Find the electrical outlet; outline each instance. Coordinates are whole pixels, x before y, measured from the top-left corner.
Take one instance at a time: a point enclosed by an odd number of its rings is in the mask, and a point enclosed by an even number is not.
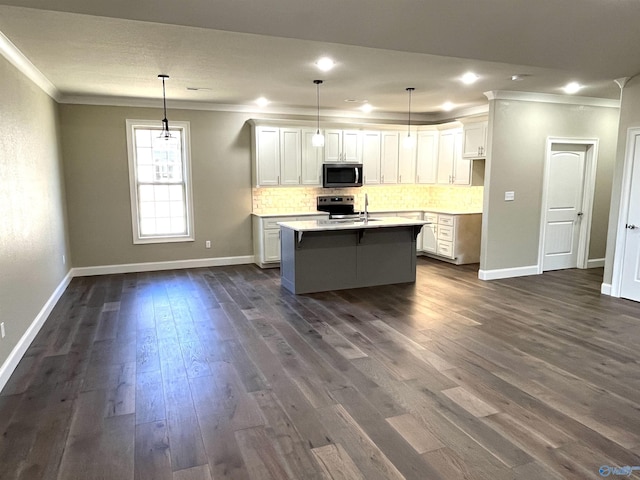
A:
[[[209,240],[208,239],[205,243],[205,248],[209,249],[210,247],[211,249],[211,241]]]
[[[0,338],[4,338],[5,336],[5,326],[4,322],[1,322],[0,325]]]

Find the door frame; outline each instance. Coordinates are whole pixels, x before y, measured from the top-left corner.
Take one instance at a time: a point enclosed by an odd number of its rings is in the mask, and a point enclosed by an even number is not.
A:
[[[582,145],[586,146],[585,158],[584,185],[582,203],[582,218],[579,233],[577,268],[588,269],[588,256],[592,218],[593,200],[595,192],[595,185],[597,166],[599,139],[591,138],[548,137],[546,141],[542,198],[541,207],[540,230],[537,271],[539,275],[543,273],[544,251],[544,243],[546,235],[546,228],[547,214],[546,209],[549,181],[549,175],[552,149],[555,144]]]
[[[627,131],[627,135],[624,166],[623,169],[622,184],[616,234],[616,238],[613,262],[613,270],[610,295],[616,297],[620,297],[622,281],[624,253],[626,246],[626,223],[629,211],[629,206],[631,191],[631,184],[632,174],[635,152],[634,146],[636,137],[640,135],[640,127],[630,127]]]

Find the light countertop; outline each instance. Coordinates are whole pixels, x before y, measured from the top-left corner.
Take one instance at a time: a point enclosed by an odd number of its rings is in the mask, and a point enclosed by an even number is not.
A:
[[[371,215],[379,214],[394,213],[424,212],[454,215],[481,214],[481,210],[474,209],[448,208],[417,208],[413,209],[397,209],[381,210],[383,209],[370,210]],[[327,213],[317,211],[293,212],[288,211],[286,212],[256,213],[252,213],[254,216],[263,218],[280,217],[288,217],[286,216],[297,217],[312,216],[321,215],[328,216]]]
[[[298,212],[294,212],[286,211],[287,212],[256,213],[252,213],[254,216],[263,218],[278,217],[284,217],[289,216],[296,217],[311,216],[322,215],[328,218],[329,214],[325,212],[313,211]]]
[[[411,226],[422,226],[431,222],[419,220],[415,220],[399,217],[388,217],[376,218],[372,214],[368,222],[360,221],[317,220],[282,222],[277,223],[283,228],[287,228],[299,232],[327,231],[382,228]]]

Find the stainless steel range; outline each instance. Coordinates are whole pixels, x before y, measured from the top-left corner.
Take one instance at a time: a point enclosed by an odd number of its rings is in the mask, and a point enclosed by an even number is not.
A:
[[[360,212],[355,212],[354,207],[354,196],[344,195],[325,195],[317,197],[317,210],[323,212],[329,213],[329,219],[340,219],[351,220],[360,218]]]

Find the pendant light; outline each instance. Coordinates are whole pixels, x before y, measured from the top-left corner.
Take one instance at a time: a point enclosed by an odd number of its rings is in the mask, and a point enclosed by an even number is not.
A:
[[[412,148],[415,144],[414,138],[410,135],[411,121],[411,106],[412,92],[416,89],[412,87],[407,87],[406,90],[408,92],[409,96],[408,119],[408,128],[407,137],[404,138],[403,143],[404,148]]]
[[[320,110],[319,95],[319,88],[322,83],[323,85],[323,80],[315,80],[312,82],[316,85],[317,95],[317,128],[316,132],[312,138],[312,146],[317,147],[323,147],[325,142],[324,135],[321,134],[319,130],[319,114]]]
[[[158,77],[162,79],[163,97],[163,103],[164,117],[162,120],[162,131],[158,138],[162,138],[168,140],[172,138],[169,128],[168,119],[167,121],[166,104],[165,83],[165,79],[169,79],[169,75],[163,74],[159,74]]]

